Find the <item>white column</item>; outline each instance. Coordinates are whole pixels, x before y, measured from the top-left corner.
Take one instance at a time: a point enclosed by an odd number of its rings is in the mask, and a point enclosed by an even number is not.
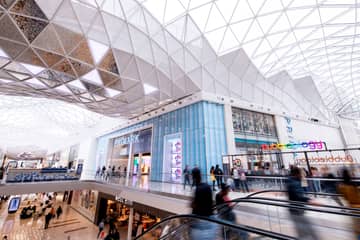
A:
[[[130,208],[128,228],[127,240],[131,240],[132,233],[133,219],[134,208],[132,207]]]
[[[129,182],[130,172],[131,165],[132,155],[132,149],[133,143],[130,143],[129,145],[129,149],[128,162],[126,174],[126,184],[124,185],[128,186]]]
[[[95,138],[91,138],[81,142],[79,148],[78,158],[84,160],[83,165],[83,170],[81,176],[81,180],[92,179],[94,179],[96,171],[96,143],[97,143]]]
[[[235,139],[234,131],[233,126],[232,112],[231,105],[227,104],[224,104],[224,119],[226,132],[227,150],[227,154],[232,155],[232,154],[236,154]]]

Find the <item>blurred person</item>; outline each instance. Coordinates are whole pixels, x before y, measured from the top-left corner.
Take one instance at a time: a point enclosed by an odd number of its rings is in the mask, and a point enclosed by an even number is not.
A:
[[[60,205],[59,205],[56,211],[57,217],[57,219],[59,219],[63,211]]]
[[[47,212],[49,213],[45,214],[45,225],[44,229],[47,229],[51,220],[53,216],[52,216],[51,212]]]
[[[104,228],[105,223],[104,225],[104,219],[102,219],[99,224],[98,227],[99,231],[97,237],[98,239],[100,235]]]
[[[351,208],[360,208],[360,191],[356,184],[352,181],[352,178],[350,173],[348,169],[347,170],[346,168],[342,170],[342,175],[343,181],[342,183],[338,185],[337,189],[338,191],[349,204]],[[360,240],[360,218],[353,218],[353,229],[357,240]]]
[[[249,192],[249,188],[247,183],[246,172],[241,166],[239,170],[240,178],[240,185],[243,192]]]
[[[215,176],[218,188],[220,189],[221,187],[222,182],[223,184],[223,172],[221,168],[220,168],[218,164],[217,164],[214,171]]]
[[[104,178],[105,178],[105,173],[106,169],[105,164],[102,168],[101,173],[101,177]]]
[[[297,233],[299,239],[311,239],[315,240],[320,239],[317,235],[316,231],[313,227],[313,225],[306,217],[303,209],[298,209],[289,207],[290,216],[294,223]],[[287,187],[288,197],[290,201],[293,201],[313,204],[317,204],[317,203],[304,195],[304,190],[301,186],[301,169],[294,167],[291,171],[290,176],[287,182]],[[293,206],[299,207],[303,207],[303,204],[290,204]]]
[[[99,166],[96,172],[95,178],[96,177],[100,176],[100,172],[101,172],[100,166]]]
[[[195,172],[200,171],[197,165],[195,163],[195,165],[191,171],[191,175],[193,176],[193,175],[194,170]],[[192,182],[191,189],[196,186],[196,182],[192,177]]]
[[[320,180],[317,178],[321,177],[321,175],[318,169],[314,167],[313,166],[312,171],[313,177],[316,177],[312,179],[312,183],[314,191],[315,192],[321,192],[321,187]]]
[[[192,174],[193,182],[196,188],[195,190],[193,199],[191,203],[192,213],[193,214],[207,217],[211,217],[213,215],[213,211],[212,204],[213,206],[212,192],[211,187],[206,183],[202,182],[200,169],[196,167],[192,170]],[[204,220],[196,220],[191,223],[190,230],[191,239],[199,239],[203,240],[208,239],[216,239],[215,235],[217,232],[217,228],[216,224],[211,223]]]
[[[329,180],[325,180],[324,183],[325,192],[333,194],[336,194],[337,192],[336,179],[335,175],[331,172],[330,173],[329,168],[326,167],[324,170],[324,174],[323,177],[328,179]],[[341,201],[338,196],[335,195],[330,197],[340,206],[344,206],[344,205]]]
[[[191,187],[190,178],[190,170],[188,165],[187,164],[183,172],[184,176],[184,191],[186,187],[186,183],[187,184]]]
[[[232,168],[231,173],[232,176],[234,181],[235,189],[236,190],[238,191],[240,188],[240,177],[239,170],[237,166],[236,166]]]
[[[230,191],[230,186],[225,184],[222,184],[221,189],[216,195],[216,204],[219,210],[218,211],[219,216],[221,219],[229,221],[233,223],[237,223],[236,215],[233,211],[233,206],[234,204],[230,202],[231,200],[228,194]],[[231,239],[239,239],[243,240],[248,239],[249,236],[247,232],[235,230],[237,231],[235,231],[230,228],[225,230],[224,234]]]
[[[308,186],[307,175],[308,175],[305,169],[303,168],[299,169],[301,170],[301,186],[306,193],[308,190]]]
[[[215,191],[215,184],[216,180],[215,173],[215,168],[213,165],[210,170],[210,179],[212,183],[213,191]]]

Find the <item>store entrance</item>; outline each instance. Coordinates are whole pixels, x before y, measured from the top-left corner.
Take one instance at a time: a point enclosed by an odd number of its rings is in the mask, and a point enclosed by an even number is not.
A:
[[[138,175],[136,176],[143,175],[147,175],[150,173],[151,161],[151,157],[150,153],[146,153],[144,154],[135,154],[133,158],[132,173],[134,175]]]
[[[151,150],[152,132],[152,128],[148,128],[143,130],[133,132],[129,134],[118,137],[111,140],[112,148],[109,166],[119,172],[121,176],[125,176],[128,170],[131,176],[136,176],[149,175],[151,167]],[[130,169],[128,169],[128,163],[130,157]]]

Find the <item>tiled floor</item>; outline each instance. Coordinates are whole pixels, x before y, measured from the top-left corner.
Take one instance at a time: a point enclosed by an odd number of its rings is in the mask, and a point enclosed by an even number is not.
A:
[[[49,228],[45,230],[44,227],[45,217],[43,216],[36,219],[32,218],[26,219],[20,219],[21,208],[14,214],[8,214],[7,211],[6,204],[3,204],[0,215],[0,237],[7,235],[9,240],[62,240],[67,239],[75,240],[96,239],[97,231],[98,231],[97,227],[88,220],[71,208],[71,207],[63,203],[63,215],[58,219],[52,219],[50,223]]]

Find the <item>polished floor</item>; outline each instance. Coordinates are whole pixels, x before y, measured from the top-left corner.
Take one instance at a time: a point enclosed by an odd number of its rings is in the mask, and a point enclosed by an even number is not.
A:
[[[69,206],[65,204],[61,204],[63,208],[63,213],[59,219],[52,219],[50,223],[49,228],[45,230],[44,227],[45,218],[44,216],[37,218],[20,219],[21,208],[25,206],[23,204],[15,214],[8,214],[7,209],[7,204],[4,203],[0,211],[0,224],[1,228],[0,235],[2,237],[7,236],[9,240],[75,240],[96,239],[98,228],[92,223]],[[56,205],[59,205],[59,198]],[[125,240],[125,235],[121,238]]]

